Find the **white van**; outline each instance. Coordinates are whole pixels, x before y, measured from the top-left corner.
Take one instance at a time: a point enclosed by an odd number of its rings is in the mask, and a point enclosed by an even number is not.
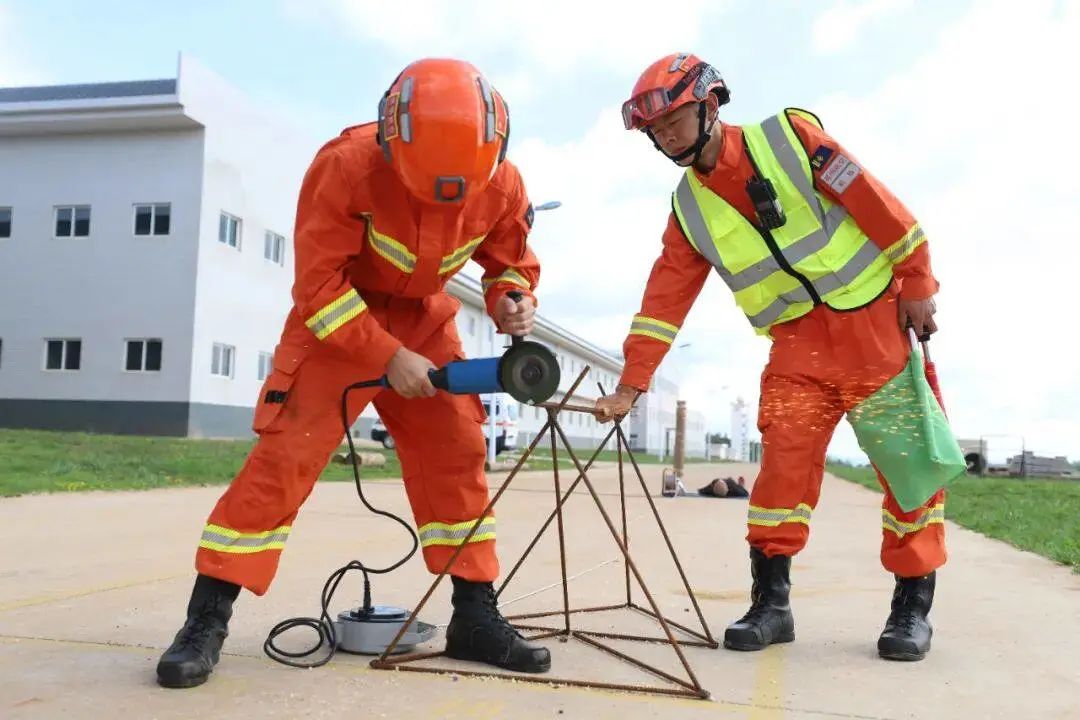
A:
[[[518,402],[505,394],[495,394],[495,433],[496,441],[495,446],[496,454],[509,450],[517,450],[518,420]],[[486,442],[490,442],[491,426],[491,395],[479,395],[485,410],[490,418],[483,424],[483,430]]]

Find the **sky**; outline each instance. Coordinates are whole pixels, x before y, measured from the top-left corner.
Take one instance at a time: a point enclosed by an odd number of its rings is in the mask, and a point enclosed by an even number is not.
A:
[[[320,140],[374,117],[378,98],[402,67],[421,56],[452,56],[470,60],[489,76],[511,107],[510,157],[520,168],[532,201],[559,200],[561,208],[538,215],[531,242],[543,265],[538,293],[544,315],[605,348],[619,349],[654,261],[679,173],[641,134],[623,131],[618,110],[643,67],[668,52],[694,52],[717,67],[733,92],[723,122],[756,123],[786,107],[809,108],[865,169],[883,181],[913,213],[925,230],[941,290],[937,298],[939,331],[930,344],[953,429],[959,437],[987,436],[994,462],[1021,449],[1080,460],[1080,353],[1074,276],[1080,261],[1080,191],[1074,178],[1080,153],[1071,124],[1080,102],[1072,88],[1080,57],[1080,2],[833,0],[822,1],[684,0],[676,4],[550,0],[543,4],[501,0],[382,2],[359,0],[266,0],[262,2],[0,2],[0,86],[174,77],[178,52],[191,55],[251,97]],[[662,371],[677,381],[691,408],[705,414],[709,430],[728,431],[730,402],[740,396],[749,404],[752,425],[769,342],[754,335],[720,279],[713,276],[692,310]],[[842,422],[829,449],[833,456],[863,460],[851,430]]]

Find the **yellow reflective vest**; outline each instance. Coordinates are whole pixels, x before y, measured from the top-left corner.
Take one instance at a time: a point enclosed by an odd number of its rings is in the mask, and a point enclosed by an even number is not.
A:
[[[787,218],[782,228],[763,230],[745,218],[736,208],[705,186],[689,167],[673,196],[673,210],[689,242],[715,269],[734,294],[736,302],[758,334],[767,334],[772,326],[798,318],[822,303],[840,311],[865,305],[884,292],[892,278],[892,263],[876,244],[867,237],[847,211],[814,188],[809,158],[787,115],[793,112],[821,127],[816,117],[802,110],[788,109],[759,124],[742,127],[747,148],[760,174],[771,181]]]

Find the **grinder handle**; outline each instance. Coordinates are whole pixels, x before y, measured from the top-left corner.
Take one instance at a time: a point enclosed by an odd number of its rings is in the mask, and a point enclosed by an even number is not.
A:
[[[507,296],[516,303],[521,301],[524,297],[523,293],[517,290],[511,290],[506,293]],[[522,336],[511,335],[511,346],[515,346],[524,340]]]

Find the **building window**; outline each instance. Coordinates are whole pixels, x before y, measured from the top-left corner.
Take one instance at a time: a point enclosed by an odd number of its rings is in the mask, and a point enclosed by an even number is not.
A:
[[[279,265],[284,266],[285,242],[284,237],[270,231],[266,231],[264,243],[264,258]]]
[[[88,237],[90,232],[90,206],[60,206],[55,208],[55,237]]]
[[[162,341],[157,339],[126,340],[125,370],[131,372],[157,372],[161,370],[162,352]]]
[[[75,371],[79,370],[81,366],[81,339],[47,339],[46,344],[46,352],[45,369],[56,371],[62,370]]]
[[[170,226],[171,205],[167,203],[158,204],[140,204],[135,206],[135,221],[134,234],[138,236],[169,236]]]
[[[222,211],[219,221],[219,242],[228,245],[233,248],[240,249],[241,235],[241,220],[238,218]]]
[[[2,367],[3,343],[3,341],[1,337],[0,339],[0,367]]]
[[[211,373],[218,376],[232,378],[234,369],[235,347],[219,343],[213,343],[213,349]]]
[[[468,334],[471,336],[476,336],[476,331],[477,321],[475,317],[471,316],[468,319]]]
[[[0,238],[10,238],[11,234],[12,220],[12,207],[0,207]]]
[[[271,373],[273,362],[273,354],[268,352],[260,352],[258,358],[258,380],[261,381],[265,380]]]

